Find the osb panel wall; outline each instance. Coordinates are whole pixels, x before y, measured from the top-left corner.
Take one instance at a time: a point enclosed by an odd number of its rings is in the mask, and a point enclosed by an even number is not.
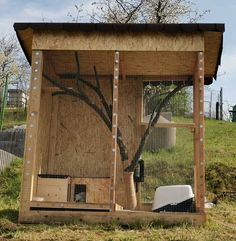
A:
[[[42,85],[40,105],[39,118],[39,123],[38,128],[39,128],[37,141],[36,146],[37,144],[36,155],[38,173],[45,173],[46,169],[49,151],[49,142],[50,122],[52,107],[52,98],[51,94],[45,91],[44,90],[50,85],[46,79],[42,78]],[[44,59],[43,72],[49,72],[50,70],[48,65],[47,67],[47,60],[45,55],[43,59]]]
[[[205,61],[204,72],[206,76],[213,75],[214,75],[216,67],[216,61],[218,61],[219,52],[220,46],[222,39],[222,33],[218,33],[216,32],[214,33],[210,32],[206,32],[204,33],[205,37],[204,39],[205,41],[205,57],[204,55]],[[215,46],[212,48],[208,47],[210,46]]]
[[[105,177],[109,175],[109,164],[111,148],[110,142],[110,132],[93,110],[84,103],[79,100],[70,96],[60,96],[59,99],[56,144],[54,160],[54,165],[51,170],[47,171],[57,174],[65,174],[74,177]]]
[[[47,173],[71,175],[73,177],[106,177],[110,175],[111,147],[111,133],[96,113],[82,101],[74,97],[61,95],[58,98],[57,128],[56,135],[55,156],[48,160],[54,165],[48,165]],[[138,84],[134,81],[129,81],[121,80],[119,88],[119,126],[124,136],[125,141],[130,151],[130,157],[132,157],[138,139],[136,115],[137,95]],[[104,80],[101,82],[103,89],[103,93],[106,93],[107,100],[111,100],[110,91],[110,85],[108,80]],[[95,97],[94,100],[98,101]]]
[[[134,155],[138,147],[141,137],[142,131],[140,123],[141,117],[141,107],[142,85],[142,80],[135,80],[131,81],[121,80],[119,84],[119,101],[118,122],[118,126],[121,130],[124,138],[124,142],[127,146],[129,153],[128,152],[129,158],[129,163]],[[123,173],[124,165],[120,159],[120,155],[118,155],[117,166],[117,180],[116,199],[117,203],[122,206],[126,206],[125,199],[125,188],[123,180]]]
[[[51,93],[45,90],[50,84],[44,79],[41,108],[43,108],[40,119],[40,123],[42,131],[39,142],[40,154],[40,160],[42,160],[42,167],[41,173],[68,175],[72,177],[109,177],[110,173],[110,166],[112,150],[111,146],[112,138],[111,133],[96,113],[82,101],[75,97],[62,95],[52,97]],[[123,134],[124,141],[129,151],[129,159],[132,158],[139,142],[140,134],[140,126],[137,119],[141,117],[140,110],[140,97],[142,93],[142,81],[134,80],[120,80],[119,85],[119,104],[118,125]],[[117,202],[121,205],[125,204],[124,196],[123,171],[124,167],[118,154],[117,167],[117,191],[116,189]],[[51,56],[48,51],[45,60],[45,70],[52,78],[58,78],[55,73],[57,72],[55,67],[56,59]],[[111,88],[109,80],[105,79],[101,79],[100,85],[105,96],[109,103],[111,103]],[[82,85],[81,86],[95,102],[100,103],[93,93]],[[63,82],[69,86],[75,87],[72,80],[63,80]],[[73,72],[74,66],[66,64],[68,72]],[[88,81],[93,82],[94,78]]]
[[[33,49],[58,50],[74,50],[78,48],[82,50],[87,50],[91,51],[98,50],[107,51],[105,50],[115,51],[117,48],[121,51],[191,51],[204,51],[204,39],[202,33],[180,33],[170,34],[158,32],[152,33],[145,32],[141,33],[134,33],[130,32],[126,33],[109,32],[111,33],[97,32],[92,32],[88,33],[80,32],[51,31],[38,31],[40,30],[34,32],[34,36],[32,46]]]
[[[192,75],[195,69],[196,56],[196,52],[183,52],[179,51],[175,52],[163,52],[149,51],[145,52],[137,51],[125,51],[120,53],[121,62],[120,67],[123,73],[122,74],[141,77],[143,76],[147,78],[149,76],[172,75]],[[96,66],[99,75],[110,75],[113,71],[113,51],[79,51],[80,66],[80,70],[82,75],[94,75],[93,66]],[[63,51],[63,55],[61,51],[50,51],[50,53],[53,57],[54,66],[57,73],[76,73],[76,66],[74,52],[72,51]]]

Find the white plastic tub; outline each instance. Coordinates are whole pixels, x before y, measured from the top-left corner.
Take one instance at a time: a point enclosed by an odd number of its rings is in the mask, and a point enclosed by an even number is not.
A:
[[[170,212],[192,212],[194,209],[194,195],[192,191],[192,189],[190,185],[173,185],[169,186],[161,186],[156,189],[153,204],[152,210],[155,212],[167,211]]]

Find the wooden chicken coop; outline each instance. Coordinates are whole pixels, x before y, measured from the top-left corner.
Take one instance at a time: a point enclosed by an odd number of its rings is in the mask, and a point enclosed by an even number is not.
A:
[[[169,222],[187,221],[198,224],[204,223],[206,219],[204,209],[205,185],[204,122],[204,84],[211,84],[216,75],[221,56],[224,24],[126,24],[50,23],[15,23],[14,27],[21,46],[32,67],[24,160],[24,166],[19,215],[19,222],[26,223],[79,220],[90,222],[107,222],[114,220],[127,223],[139,220],[147,221],[162,220]],[[163,79],[183,83],[188,82],[193,87],[194,97],[194,115],[192,123],[156,123],[159,128],[187,128],[193,133],[194,159],[194,188],[196,212],[152,212],[151,204],[143,204],[139,199],[139,193],[127,189],[125,182],[125,171],[140,142],[147,124],[143,122],[142,105],[144,81],[159,82]],[[124,142],[129,152],[129,159],[122,162],[119,148]],[[131,208],[127,195],[137,196],[139,203]]]

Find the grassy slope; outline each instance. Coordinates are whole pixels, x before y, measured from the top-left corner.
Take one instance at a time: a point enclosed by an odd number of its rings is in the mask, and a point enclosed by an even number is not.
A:
[[[153,191],[156,186],[176,184],[188,184],[193,186],[193,141],[192,134],[189,130],[178,128],[177,131],[176,146],[168,150],[161,150],[157,153],[145,152],[142,157],[145,161],[145,176],[146,180],[143,186],[142,194],[144,201],[151,201],[153,196]],[[208,191],[209,194],[219,194],[225,191],[236,191],[236,149],[234,148],[236,145],[236,123],[232,123],[212,120],[206,120],[206,161],[207,171],[206,175]]]
[[[235,201],[222,201],[215,208],[208,210],[208,221],[205,227],[194,227],[184,224],[171,227],[167,227],[157,223],[147,224],[138,223],[129,227],[119,225],[115,223],[111,223],[106,225],[88,225],[80,223],[75,223],[59,225],[47,225],[43,224],[37,225],[21,225],[17,224],[18,195],[19,193],[21,167],[22,165],[21,161],[16,161],[13,167],[9,168],[3,175],[0,175],[0,239],[23,240],[103,240],[111,241],[114,240],[194,240],[198,241],[223,240],[236,240],[236,208]],[[230,123],[207,121],[206,139],[207,157],[206,157],[208,164],[216,162],[226,163],[228,166],[235,167],[235,153],[233,148],[236,144],[236,124]],[[151,163],[156,159],[167,160],[170,154],[175,159],[177,164],[181,166],[184,162],[188,160],[188,156],[186,153],[186,149],[190,148],[189,135],[186,133],[177,133],[185,139],[184,149],[177,145],[176,149],[161,153],[159,155],[147,153],[144,155],[147,162]],[[181,154],[185,153],[184,157],[180,161]],[[221,138],[226,135],[231,138]],[[220,153],[221,157],[220,159],[216,153]]]
[[[206,159],[208,163],[216,162],[220,162],[228,165],[236,167],[236,160],[235,162],[236,156],[236,123],[230,123],[228,122],[208,120],[207,122],[206,135]]]

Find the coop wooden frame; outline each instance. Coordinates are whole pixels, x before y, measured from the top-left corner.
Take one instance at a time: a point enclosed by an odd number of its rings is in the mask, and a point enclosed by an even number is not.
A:
[[[18,23],[14,25],[18,38],[25,53],[32,66],[26,137],[25,143],[24,164],[20,202],[19,223],[29,223],[80,220],[88,222],[109,222],[114,219],[125,224],[141,220],[148,222],[158,220],[170,223],[186,221],[195,224],[203,224],[206,220],[206,215],[204,209],[205,183],[204,125],[204,84],[210,84],[216,75],[222,48],[223,24],[200,24],[148,25],[136,24],[132,25],[100,24]],[[193,76],[194,100],[194,116],[193,123],[174,123],[164,124],[158,123],[156,127],[165,128],[173,127],[188,128],[193,132],[194,140],[194,185],[197,212],[193,213],[157,213],[151,212],[151,205],[139,202],[136,210],[127,210],[125,204],[121,201],[125,193],[121,181],[122,177],[120,159],[117,144],[117,128],[120,123],[126,123],[123,112],[124,102],[125,89],[132,81],[132,89],[136,92],[130,92],[135,103],[131,104],[131,119],[135,129],[132,142],[138,142],[144,125],[142,121],[142,81],[150,79],[155,80],[163,73],[156,67],[162,58],[168,62],[179,58],[183,61],[172,67],[164,66],[173,76],[188,75]],[[43,170],[53,170],[58,155],[63,159],[63,153],[58,153],[58,146],[57,142],[59,121],[63,114],[61,110],[61,99],[57,96],[51,97],[52,93],[56,93],[58,89],[46,83],[43,73],[45,71],[55,76],[59,68],[53,73],[50,65],[58,55],[62,56],[65,52],[69,57],[70,51],[77,51],[80,55],[94,53],[100,63],[105,56],[111,63],[107,63],[110,72],[100,73],[105,80],[111,71],[113,78],[112,113],[112,130],[109,137],[109,145],[110,151],[107,155],[105,175],[93,177],[93,170],[85,171],[78,177],[72,175],[64,185],[70,190],[75,183],[87,184],[90,191],[97,182],[97,189],[101,182],[101,190],[106,193],[105,198],[100,197],[97,201],[86,203],[74,203],[70,196],[66,202],[56,201],[63,197],[56,196],[54,201],[41,200],[37,197],[38,175]],[[140,64],[135,60],[134,55],[138,58],[142,55],[145,60]],[[59,164],[67,170],[66,163]],[[91,151],[86,153],[84,157],[91,155]],[[132,78],[140,80],[134,83]],[[45,110],[48,104],[50,109]],[[187,56],[185,61],[183,56]],[[82,161],[80,165],[85,165]],[[91,74],[86,72],[87,76]],[[158,58],[154,58],[157,54]]]

